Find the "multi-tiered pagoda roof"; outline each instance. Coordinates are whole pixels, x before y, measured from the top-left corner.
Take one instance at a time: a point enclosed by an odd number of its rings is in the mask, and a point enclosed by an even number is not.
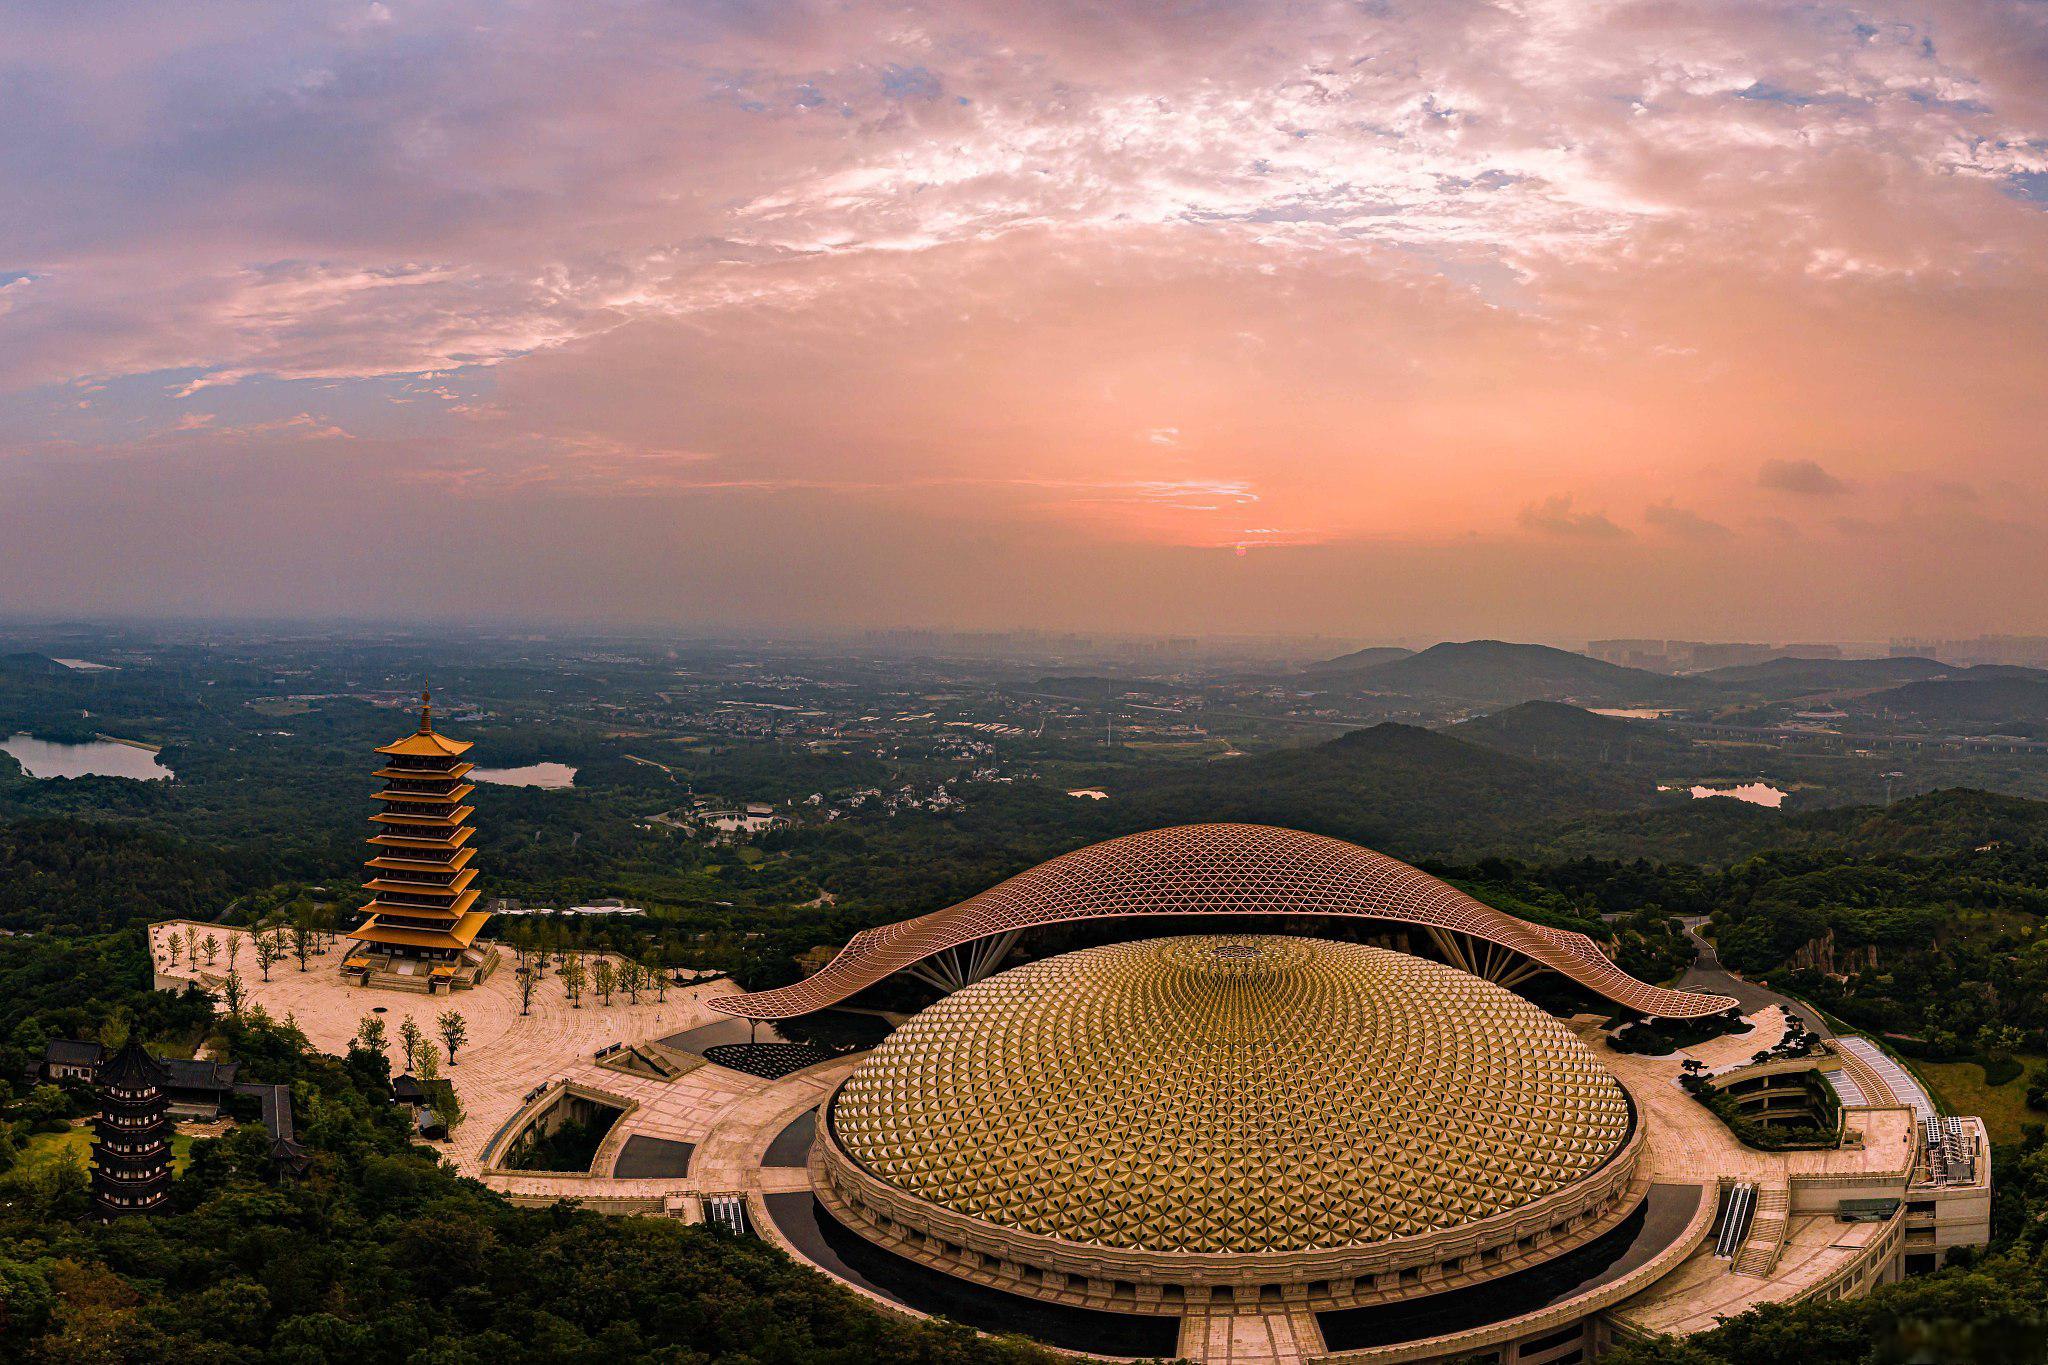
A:
[[[350,937],[406,955],[449,958],[468,948],[490,916],[477,908],[473,858],[469,774],[474,766],[462,757],[473,746],[434,730],[430,694],[423,693],[418,730],[375,751],[385,759],[375,775],[386,783],[376,796],[384,807],[370,819],[377,829],[369,841],[374,855],[365,863],[371,877],[363,886],[372,898],[363,908],[369,918]]]
[[[150,1211],[162,1206],[168,1198],[172,1168],[170,1140],[173,1129],[169,1116],[169,1071],[133,1038],[98,1067],[94,1078],[99,1100],[92,1151],[91,1186],[95,1209],[104,1219]]]

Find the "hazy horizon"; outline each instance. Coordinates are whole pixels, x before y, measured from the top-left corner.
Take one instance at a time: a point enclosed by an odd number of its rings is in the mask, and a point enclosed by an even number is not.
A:
[[[20,7],[2,14],[5,205],[0,203],[0,612],[39,616],[533,620],[537,625],[799,633],[905,628],[1569,641],[1625,636],[1777,641],[2048,633],[2048,479],[2039,406],[2048,376],[2048,8],[2008,0],[1899,3],[1193,3],[1125,9],[1052,0],[722,2],[604,10],[438,4]]]

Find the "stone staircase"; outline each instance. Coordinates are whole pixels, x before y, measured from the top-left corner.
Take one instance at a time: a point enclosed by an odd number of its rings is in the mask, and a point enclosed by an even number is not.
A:
[[[1756,1206],[1749,1233],[1731,1267],[1733,1273],[1761,1278],[1769,1277],[1782,1252],[1788,1228],[1790,1202],[1789,1189],[1783,1185],[1759,1189]]]

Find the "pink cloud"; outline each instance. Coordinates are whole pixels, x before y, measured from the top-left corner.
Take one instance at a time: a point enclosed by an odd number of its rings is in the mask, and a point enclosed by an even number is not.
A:
[[[0,15],[19,78],[0,90],[0,116],[30,132],[1,146],[0,419],[34,471],[106,460],[207,517],[251,514],[184,484],[195,462],[236,468],[231,498],[303,500],[316,538],[355,523],[362,479],[510,507],[743,505],[752,535],[801,559],[828,504],[844,560],[920,609],[992,612],[1033,545],[1086,546],[1124,566],[1114,612],[1173,582],[1177,555],[1252,544],[1274,561],[1374,563],[1400,581],[1502,593],[1557,556],[1607,572],[1598,602],[1551,598],[1540,610],[1589,625],[1651,553],[1708,601],[1734,548],[1791,574],[1841,571],[1807,552],[1852,484],[1859,521],[1882,528],[1918,470],[1989,491],[1977,510],[2033,526],[2043,478],[2031,409],[2048,375],[2048,215],[2029,189],[2048,167],[2048,23],[2037,3],[1937,0],[1845,8],[1747,0],[1508,5],[1471,0],[1374,12],[1333,3],[1107,7],[1068,0],[627,9],[599,27],[569,7],[244,5],[167,18],[147,7]],[[890,573],[980,536],[998,553],[915,593]],[[2024,544],[1947,561],[2012,609]],[[681,576],[729,576],[738,561],[667,543],[640,550]],[[3,523],[55,516],[54,484],[18,471]],[[625,548],[569,518],[552,553],[604,561]],[[1299,609],[1338,614],[1364,601],[1325,581]],[[1958,518],[1920,517],[1914,543],[1972,536]],[[83,379],[101,387],[84,411],[44,391]],[[59,554],[40,569],[53,593],[80,571]],[[243,461],[269,461],[276,488],[259,494]],[[1873,563],[1864,586],[1895,596],[1891,570]]]

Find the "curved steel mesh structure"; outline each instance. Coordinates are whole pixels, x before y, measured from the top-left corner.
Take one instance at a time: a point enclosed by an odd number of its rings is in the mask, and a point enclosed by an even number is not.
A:
[[[795,1017],[832,1005],[900,970],[966,944],[1039,926],[1079,920],[1151,915],[1333,916],[1392,922],[1489,944],[1546,968],[1621,1006],[1654,1017],[1682,1019],[1708,1016],[1737,1006],[1731,997],[1671,990],[1640,981],[1615,966],[1586,935],[1528,922],[1494,909],[1411,866],[1346,841],[1272,826],[1221,823],[1177,826],[1115,838],[1055,857],[960,903],[923,916],[859,933],[823,969],[800,983],[768,991],[714,997],[706,1003],[720,1012],[761,1020]]]
[[[1577,1183],[1619,1151],[1631,1130],[1629,1102],[1618,1082],[1565,1026],[1515,993],[1433,961],[1366,945],[1272,935],[1194,935],[1089,948],[1017,967],[939,1001],[902,1026],[853,1071],[832,1100],[828,1124],[838,1149],[877,1179],[933,1205],[1020,1232],[1100,1247],[1175,1253],[1277,1253],[1365,1246],[1449,1230],[1517,1210]]]

